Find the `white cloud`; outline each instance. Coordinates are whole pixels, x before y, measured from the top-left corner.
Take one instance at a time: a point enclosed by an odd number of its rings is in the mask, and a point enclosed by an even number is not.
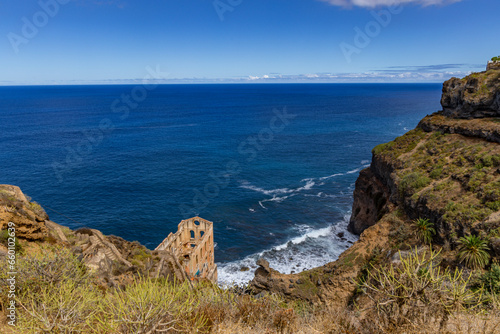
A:
[[[372,8],[382,6],[389,6],[407,4],[416,4],[424,6],[437,5],[444,5],[462,1],[463,0],[319,0],[322,1],[327,2],[333,5],[340,6],[348,8],[355,6],[359,7]]]

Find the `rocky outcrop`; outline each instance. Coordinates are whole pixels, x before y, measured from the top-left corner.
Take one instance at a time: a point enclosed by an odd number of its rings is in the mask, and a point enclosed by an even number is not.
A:
[[[283,274],[273,269],[265,259],[259,259],[257,263],[260,267],[256,270],[254,279],[249,284],[249,289],[255,294],[260,294],[270,292],[279,294],[289,301],[295,301],[300,300],[312,305],[325,305],[332,309],[343,309],[353,299],[353,292],[356,288],[356,281],[362,270],[378,257],[391,258],[393,254],[391,249],[382,250],[387,248],[390,228],[390,223],[387,218],[382,218],[377,224],[366,229],[361,235],[359,240],[340,256],[338,260],[317,268],[294,274]]]
[[[350,228],[353,232],[357,233],[374,224],[375,215],[362,215],[357,213],[374,211],[382,193],[388,204],[384,208],[384,213],[390,210],[391,206],[396,207],[410,219],[427,218],[435,225],[437,231],[436,242],[443,243],[447,241],[454,244],[460,236],[472,233],[479,233],[484,226],[488,231],[498,224],[495,213],[500,209],[500,146],[496,138],[500,132],[500,123],[494,118],[484,118],[468,120],[448,118],[439,113],[424,118],[417,128],[389,143],[377,146],[373,151],[373,157],[369,172],[361,173],[356,185]],[[485,222],[491,218],[492,223],[486,226]],[[371,189],[384,189],[377,192]]]
[[[436,113],[426,117],[419,122],[418,127],[427,132],[439,132],[449,134],[459,134],[467,137],[480,138],[490,142],[499,143],[500,145],[500,129],[498,126],[498,120],[494,119],[487,119],[486,122],[481,119],[473,119],[469,120],[457,119],[451,119],[444,116],[440,113]]]
[[[491,70],[500,70],[500,61],[491,61],[489,62],[488,62],[486,70],[488,71]]]
[[[463,79],[453,78],[444,83],[441,103],[443,110],[443,115],[456,118],[469,118],[496,117],[500,116],[500,70],[490,70],[485,72],[475,73]]]
[[[15,225],[15,232],[17,237],[20,238],[33,241],[42,240],[47,236],[47,229],[44,222],[48,219],[48,216],[42,208],[35,202],[31,202],[22,192],[19,187],[10,185],[0,185],[0,230],[6,229],[7,224],[12,221]]]

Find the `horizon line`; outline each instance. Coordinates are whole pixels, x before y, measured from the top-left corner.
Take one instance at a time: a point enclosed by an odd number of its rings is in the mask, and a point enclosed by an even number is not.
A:
[[[50,84],[4,84],[0,83],[0,87],[46,87],[69,86],[129,86],[142,85],[146,86],[161,85],[165,86],[170,85],[265,85],[282,84],[286,85],[299,84],[309,84],[313,85],[332,84],[442,84],[443,80],[439,81],[363,81],[337,82],[186,82],[154,83],[100,83],[72,83]]]

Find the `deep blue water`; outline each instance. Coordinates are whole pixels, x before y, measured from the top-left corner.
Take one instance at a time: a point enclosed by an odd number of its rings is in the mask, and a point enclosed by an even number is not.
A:
[[[352,193],[359,170],[370,163],[372,147],[388,141],[414,127],[423,116],[438,110],[441,84],[251,84],[245,85],[161,85],[149,90],[131,85],[115,86],[68,86],[0,87],[0,183],[17,185],[41,205],[58,211],[72,220],[46,209],[52,220],[72,228],[87,226],[131,240],[137,240],[153,249],[171,232],[175,231],[180,220],[196,214],[215,223],[216,260],[219,264],[221,281],[244,281],[253,276],[251,272],[238,272],[242,265],[253,267],[255,258],[260,255],[267,257],[273,266],[284,272],[295,271],[326,263],[336,258],[356,238],[346,232],[343,240],[336,234],[345,230],[352,203]]]

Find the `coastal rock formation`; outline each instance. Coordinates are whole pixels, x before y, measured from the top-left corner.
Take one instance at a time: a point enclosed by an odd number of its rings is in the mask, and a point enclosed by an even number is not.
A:
[[[488,71],[479,73],[475,73],[463,79],[453,78],[444,83],[441,104],[443,108],[443,115],[456,118],[476,118],[500,116],[500,69],[493,69]]]
[[[498,61],[489,61],[487,65],[487,69],[486,69],[487,71],[492,70],[500,70],[500,61],[496,60]]]
[[[287,300],[292,301],[300,300],[312,305],[324,305],[333,309],[344,308],[353,297],[353,292],[356,288],[356,281],[361,271],[370,263],[381,258],[390,258],[393,254],[380,251],[388,245],[391,226],[390,220],[387,215],[374,226],[366,229],[361,235],[360,239],[347,250],[340,255],[339,259],[320,267],[294,274],[283,274],[271,268],[266,260],[260,258],[257,263],[260,267],[256,270],[254,279],[249,284],[249,289],[255,294],[260,294],[270,292],[279,294]]]
[[[424,244],[416,237],[414,220],[420,218],[428,219],[434,226],[436,234],[433,238],[434,247],[441,249],[442,265],[456,267],[459,263],[455,254],[461,237],[472,234],[485,239],[490,247],[490,256],[497,262],[500,257],[500,70],[492,70],[474,74],[462,79],[454,78],[444,83],[442,99],[443,111],[425,117],[416,128],[391,142],[375,146],[370,167],[360,172],[356,185],[349,230],[360,235],[360,239],[340,256],[338,260],[324,266],[293,275],[285,275],[277,272],[262,261],[250,286],[257,294],[266,291],[278,293],[291,300],[299,299],[314,304],[324,304],[337,308],[341,308],[358,301],[357,284],[372,266],[399,262],[399,251],[403,254],[413,248],[424,249]]]
[[[17,237],[33,241],[45,239],[48,231],[44,223],[48,218],[48,216],[42,208],[35,202],[31,202],[22,192],[19,187],[10,185],[0,185],[0,230],[6,229],[8,222],[13,222],[15,225],[15,230]]]
[[[498,123],[495,118],[489,119],[489,121],[485,122],[481,119],[473,119],[469,120],[457,119],[453,119],[443,116],[442,113],[437,113],[423,118],[417,126],[427,132],[439,132],[449,134],[459,134],[468,137],[480,138],[490,142],[499,143],[500,145],[500,130],[497,124]]]

